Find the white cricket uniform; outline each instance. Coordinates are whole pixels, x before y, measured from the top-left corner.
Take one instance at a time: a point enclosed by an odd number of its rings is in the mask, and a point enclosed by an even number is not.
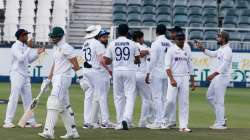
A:
[[[98,56],[101,57],[100,56],[105,54],[105,46],[99,41],[93,38],[86,41],[82,49],[83,53],[83,56],[88,63],[92,65],[92,68],[85,68],[87,71],[84,75],[91,85],[92,85],[90,94],[89,95],[87,90],[85,94],[86,107],[83,107],[88,111],[84,110],[84,116],[88,117],[84,119],[86,124],[89,120],[91,123],[97,123],[99,110],[100,108],[101,114],[102,123],[108,123],[109,121],[108,99],[108,92],[110,83],[109,79],[109,75],[108,73],[100,63]],[[87,119],[89,119],[90,116],[90,120]],[[89,107],[90,104],[90,109]]]
[[[113,83],[114,99],[117,116],[117,123],[121,123],[123,121],[127,121],[129,124],[132,123],[132,119],[135,101],[136,78],[134,62],[135,56],[139,56],[140,55],[135,43],[125,37],[120,37],[110,43],[106,51],[105,57],[112,59],[113,67]]]
[[[166,35],[161,35],[156,38],[156,40],[151,44],[150,58],[149,67],[148,65],[147,73],[150,73],[151,77],[151,88],[153,93],[152,94],[154,108],[156,112],[155,116],[155,120],[154,123],[161,124],[163,120],[165,113],[161,110],[163,110],[166,99],[167,89],[167,75],[165,71],[165,61],[164,61],[167,50],[170,48],[172,43],[164,36]]]
[[[215,67],[215,72],[217,72],[219,73],[211,82],[207,92],[207,98],[209,103],[212,107],[216,116],[216,119],[215,124],[220,125],[224,125],[225,123],[225,118],[224,120],[225,115],[224,102],[224,98],[226,90],[227,87],[230,81],[231,68],[232,62],[232,56],[233,58],[232,50],[230,47],[229,43],[225,45],[220,47],[218,50],[214,51],[210,51],[206,49],[204,53],[209,56],[211,57],[215,57],[216,58]]]
[[[18,40],[12,45],[11,50],[11,69],[10,73],[11,91],[8,104],[7,106],[5,123],[12,123],[12,122],[14,118],[18,101],[19,95],[21,95],[23,103],[24,110],[28,109],[28,108],[32,101],[31,85],[30,81],[29,70],[29,64],[36,60],[38,58],[38,54],[36,50],[30,48],[25,44]],[[28,121],[30,123],[35,123],[35,120],[33,115]]]
[[[47,133],[53,136],[54,134],[54,128],[56,124],[59,113],[60,114],[67,132],[67,134],[71,134],[76,132],[76,130],[74,118],[74,113],[71,108],[70,105],[69,94],[69,90],[68,90],[71,85],[71,81],[74,74],[71,63],[70,64],[69,59],[73,58],[76,56],[74,50],[74,48],[68,44],[62,39],[62,40],[57,43],[57,44],[53,46],[53,55],[54,67],[52,81],[52,90],[47,102],[47,115],[45,124],[44,129],[44,133]]]
[[[164,117],[164,121],[168,122],[170,124],[176,124],[176,111],[171,112],[174,114],[170,114],[170,112],[165,112]],[[186,43],[185,41],[184,46],[185,52],[186,50],[188,54],[189,53],[192,59],[191,48],[190,46],[187,41]],[[193,65],[194,64],[190,63],[190,67],[192,67],[190,68],[193,72],[192,68],[193,69]],[[173,109],[176,110],[176,106],[175,104]],[[176,43],[172,42],[174,46],[174,44]],[[167,119],[168,114],[169,116]]]
[[[141,113],[139,122],[139,126],[143,124],[145,124],[150,120],[153,115],[152,104],[152,94],[151,90],[150,85],[146,84],[145,79],[148,62],[147,61],[147,56],[142,57],[144,58],[140,58],[140,62],[142,63],[136,65],[137,69],[136,70],[136,92],[141,96],[142,102],[141,109]],[[145,50],[146,50],[150,51],[150,47],[149,49],[145,44],[141,45],[140,43],[136,43],[138,48],[140,51]]]
[[[182,49],[177,46],[177,45],[173,44],[173,45],[168,51],[165,58],[166,65],[165,70],[169,69],[172,71],[173,77],[177,83],[177,87],[173,87],[171,84],[170,79],[168,81],[167,100],[166,107],[166,111],[169,115],[173,114],[176,110],[175,108],[177,99],[178,96],[179,108],[179,128],[187,128],[188,124],[189,110],[189,85],[190,75],[194,73],[192,65],[192,61],[191,54],[188,49],[189,48],[185,47]]]

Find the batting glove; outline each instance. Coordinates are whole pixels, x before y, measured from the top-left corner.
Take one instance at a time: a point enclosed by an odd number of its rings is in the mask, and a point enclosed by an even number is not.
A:
[[[83,78],[83,74],[82,69],[78,69],[80,70],[76,71],[76,74],[78,78],[80,86],[84,93],[89,87],[89,85],[87,81],[85,81],[87,80]]]
[[[41,85],[41,89],[40,87],[41,91],[45,92],[48,92],[49,90],[49,86],[51,82],[51,80],[49,79],[44,79]]]

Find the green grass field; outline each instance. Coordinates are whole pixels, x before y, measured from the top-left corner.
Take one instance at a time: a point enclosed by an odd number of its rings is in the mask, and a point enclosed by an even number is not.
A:
[[[206,88],[199,88],[194,92],[190,93],[190,114],[189,125],[193,132],[191,133],[185,134],[177,132],[177,129],[169,130],[152,130],[135,128],[128,131],[105,130],[101,129],[86,130],[82,128],[83,117],[83,99],[84,95],[81,91],[79,85],[73,85],[70,89],[71,102],[76,115],[77,124],[81,139],[86,140],[167,140],[165,139],[172,140],[250,140],[250,96],[249,89],[245,88],[246,89],[229,88],[226,97],[226,113],[228,120],[228,125],[229,129],[220,131],[209,130],[208,126],[212,124],[214,120],[214,115],[205,98]],[[37,140],[42,139],[36,134],[42,131],[42,128],[36,129],[32,129],[28,128],[24,129],[19,128],[7,129],[0,128],[0,140]],[[41,99],[40,103],[35,113],[38,122],[44,123],[46,114],[46,101],[48,94],[45,94]],[[10,86],[9,83],[0,83],[0,99],[8,99]],[[140,111],[140,98],[138,97],[136,104],[134,115],[134,124],[138,123]],[[115,122],[115,114],[112,94],[110,92],[109,103],[111,120]],[[57,138],[61,135],[64,135],[65,131],[60,119],[55,129],[55,134]],[[0,105],[0,122],[3,123],[6,109],[6,105]],[[32,89],[34,97],[38,93],[40,85],[34,83]],[[19,105],[16,116],[16,122],[21,116],[23,111],[22,109],[22,105]]]

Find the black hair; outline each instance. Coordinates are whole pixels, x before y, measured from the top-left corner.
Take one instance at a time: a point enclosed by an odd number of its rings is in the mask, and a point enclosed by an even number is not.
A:
[[[156,29],[156,33],[159,35],[165,35],[167,30],[165,25],[164,24],[160,24],[158,25],[157,25]]]
[[[127,24],[120,24],[117,29],[119,35],[122,36],[126,36],[128,34],[129,28]]]
[[[135,41],[136,43],[136,41],[144,36],[144,33],[141,31],[134,31],[132,37],[134,42]]]

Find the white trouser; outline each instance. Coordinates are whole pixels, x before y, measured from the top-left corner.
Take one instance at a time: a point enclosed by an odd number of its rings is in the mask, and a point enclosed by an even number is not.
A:
[[[225,113],[224,102],[224,98],[227,86],[228,86],[229,82],[229,76],[224,75],[219,75],[215,77],[211,82],[207,92],[207,99],[209,103],[213,109],[214,112],[216,116],[216,120],[215,123],[219,125],[221,125],[225,124]]]
[[[110,85],[110,81],[109,76],[107,72],[102,70],[93,70],[94,72],[92,76],[93,80],[94,88],[93,100],[91,117],[92,119],[92,123],[98,123],[99,111],[101,112],[101,117],[102,123],[108,123],[109,121],[109,117],[108,100],[108,94]]]
[[[45,124],[44,131],[45,132],[49,133],[50,135],[54,135],[54,128],[56,124],[59,113],[61,117],[68,134],[72,134],[72,133],[76,132],[76,129],[74,117],[74,113],[70,106],[69,93],[68,89],[70,88],[72,78],[68,76],[60,75],[54,75],[52,79],[52,84],[53,88],[52,89],[51,94],[48,99],[47,106],[47,113],[46,120]]]
[[[152,76],[151,83],[152,94],[153,104],[155,112],[155,118],[154,123],[162,123],[165,114],[164,109],[163,110],[166,101],[167,87],[167,79],[166,79],[155,77]]]
[[[10,73],[11,89],[11,93],[9,97],[9,101],[7,106],[5,123],[12,123],[12,122],[14,118],[18,102],[19,96],[20,94],[21,96],[24,110],[28,109],[32,101],[31,85],[30,81],[30,77],[21,75],[20,73],[13,71]],[[34,114],[27,122],[31,123],[35,123]]]
[[[129,122],[127,123],[132,123],[132,119],[134,108],[136,93],[135,95],[136,83],[136,78],[135,71],[121,71],[115,70],[113,73],[113,81],[114,99],[117,116],[117,123],[121,123],[123,120]]]
[[[141,123],[145,122],[150,119],[151,119],[153,113],[152,104],[152,94],[151,89],[149,85],[145,83],[145,74],[136,74],[136,89],[137,95],[138,93],[141,97],[142,103],[141,107],[141,111],[139,123]]]
[[[94,81],[93,83],[94,72],[90,69],[85,68],[84,71],[84,77],[89,87],[85,92],[84,99],[84,109],[83,113],[84,123],[91,123],[92,121],[91,117],[92,107],[93,100],[94,88]]]
[[[176,112],[176,104],[177,98],[178,96],[179,110],[179,128],[187,128],[188,124],[189,114],[189,81],[190,77],[188,76],[178,76],[174,77],[174,78],[177,83],[177,87],[173,87],[170,82],[170,79],[168,82],[167,98],[166,109],[167,115],[169,120],[171,115],[172,114],[175,112]],[[171,121],[170,119],[169,121]]]

